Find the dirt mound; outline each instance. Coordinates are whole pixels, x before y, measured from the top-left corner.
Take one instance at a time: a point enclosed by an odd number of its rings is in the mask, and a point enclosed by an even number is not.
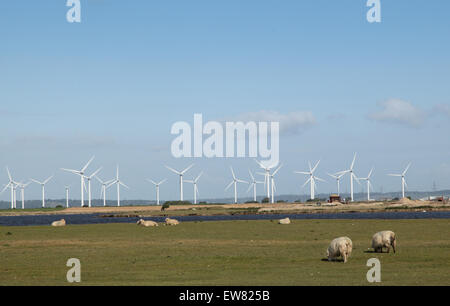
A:
[[[410,205],[415,204],[415,201],[410,200],[410,199],[405,197],[405,198],[400,199],[398,203],[406,205]]]

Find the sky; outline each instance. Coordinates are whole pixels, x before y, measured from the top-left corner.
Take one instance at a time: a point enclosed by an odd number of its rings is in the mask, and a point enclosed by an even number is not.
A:
[[[366,0],[327,1],[323,0],[215,0],[129,1],[81,0],[81,23],[68,23],[66,1],[22,1],[4,0],[0,4],[0,183],[6,184],[8,179],[5,166],[9,167],[15,180],[42,179],[54,174],[46,190],[46,198],[61,198],[65,196],[64,185],[72,185],[71,197],[80,198],[79,178],[61,171],[60,167],[79,169],[95,154],[95,159],[87,170],[88,174],[101,167],[100,178],[112,179],[116,165],[120,165],[120,177],[131,188],[121,192],[121,199],[154,199],[154,189],[145,179],[168,180],[161,188],[161,199],[178,199],[178,178],[163,166],[181,169],[195,163],[186,178],[205,172],[199,183],[200,198],[233,197],[233,190],[223,191],[231,180],[230,165],[239,177],[248,181],[248,169],[259,170],[252,158],[173,158],[169,147],[176,136],[169,132],[176,121],[193,122],[194,113],[202,113],[204,121],[244,120],[280,120],[280,159],[284,166],[276,176],[277,194],[306,194],[310,188],[301,188],[306,178],[292,171],[306,171],[309,164],[321,160],[316,175],[328,181],[318,185],[318,192],[334,192],[336,183],[326,174],[349,168],[354,152],[358,153],[355,169],[357,175],[364,176],[374,167],[373,182],[375,191],[400,191],[400,180],[385,174],[400,172],[411,162],[407,178],[409,190],[431,190],[434,181],[438,189],[450,189],[450,17],[450,2],[446,0],[420,1],[381,1],[381,23],[368,23]],[[26,199],[40,199],[40,186],[33,184],[27,188]],[[192,198],[192,186],[185,185],[185,198]],[[94,197],[100,197],[100,185],[94,184]],[[241,185],[238,194],[247,196],[247,186]],[[348,176],[342,184],[342,191],[349,190]],[[0,200],[9,200],[9,192],[3,192]],[[108,198],[115,199],[115,191],[109,191]]]

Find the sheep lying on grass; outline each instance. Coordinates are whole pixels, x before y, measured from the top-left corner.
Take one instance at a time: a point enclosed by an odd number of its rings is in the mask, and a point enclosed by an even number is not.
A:
[[[387,253],[389,253],[390,249],[391,246],[395,254],[396,250],[396,236],[394,232],[390,231],[382,231],[373,235],[372,240],[372,248],[373,248],[375,252],[383,252],[383,247],[387,249]]]
[[[57,227],[61,226],[65,226],[66,224],[66,223],[65,219],[60,219],[62,220],[52,222],[51,225],[52,226]]]
[[[178,225],[179,223],[179,221],[175,219],[166,218],[165,221],[166,225]]]
[[[151,227],[158,226],[158,223],[157,223],[153,221],[146,221],[142,219],[141,218],[138,222],[137,220],[137,225],[140,225],[146,227]]]
[[[290,219],[288,218],[284,218],[286,219],[280,219],[278,223],[278,224],[287,225],[291,223]]]
[[[350,238],[346,237],[341,237],[334,239],[330,244],[327,250],[327,254],[328,260],[329,261],[333,260],[339,257],[343,258],[344,263],[346,263],[348,258],[351,254],[352,250],[352,242]]]

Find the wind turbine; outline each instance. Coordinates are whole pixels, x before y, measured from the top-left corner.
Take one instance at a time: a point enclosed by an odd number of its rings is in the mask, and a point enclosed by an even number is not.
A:
[[[191,165],[182,171],[178,171],[174,169],[167,166],[164,166],[168,169],[178,175],[179,175],[180,179],[180,201],[183,201],[183,176],[188,170],[192,168],[194,164]]]
[[[160,205],[159,193],[159,189],[160,185],[164,183],[167,180],[165,179],[163,180],[158,183],[154,182],[153,180],[147,179],[147,181],[155,185],[156,189],[156,204],[159,205]]]
[[[131,189],[121,181],[120,182],[119,173],[119,166],[117,166],[116,173],[116,179],[111,182],[106,188],[108,188],[113,185],[116,184],[117,188],[117,206],[120,207],[120,186],[122,186],[128,189]]]
[[[14,181],[12,177],[8,167],[6,167],[7,172],[9,180],[8,184],[6,184],[4,188],[1,192],[2,193],[8,188],[10,188],[11,192],[11,209],[14,209],[15,207],[15,192],[16,186],[18,183]]]
[[[21,183],[18,183],[17,187],[18,185],[19,189],[20,187],[21,193],[22,209],[26,209],[24,208],[25,204],[24,206],[25,200],[25,194],[24,192],[25,188],[32,182],[29,182],[25,184]]]
[[[237,204],[237,183],[247,183],[248,185],[248,182],[241,180],[236,178],[234,171],[232,167],[230,167],[232,173],[233,179],[233,181],[224,189],[227,190],[234,184],[234,191],[235,199],[234,203]]]
[[[88,207],[91,207],[91,179],[97,175],[95,174],[99,174],[97,173],[103,168],[101,167],[94,172],[94,173],[89,176],[83,176],[88,182]]]
[[[370,188],[372,188],[372,186],[370,178],[372,174],[374,169],[372,168],[369,173],[367,177],[365,178],[358,178],[361,180],[365,180],[367,183],[367,201],[370,201]]]
[[[315,194],[316,180],[319,181],[326,182],[326,181],[320,178],[315,176],[314,173],[318,166],[320,162],[320,159],[313,168],[311,168],[311,164],[309,162],[309,172],[299,171],[294,171],[295,173],[307,175],[309,176],[308,180],[306,181],[302,187],[306,186],[309,182],[310,184],[310,196],[311,200],[314,200],[315,198]]]
[[[30,179],[34,182],[41,185],[42,191],[42,207],[45,208],[45,186],[53,177],[53,175],[42,182],[38,181],[34,179]]]
[[[353,160],[349,169],[336,173],[339,174],[344,174],[349,173],[350,175],[350,186],[351,202],[355,201],[354,200],[354,196],[353,179],[354,179],[360,184],[359,180],[358,179],[354,173],[353,169],[357,154],[355,152]]]
[[[253,192],[254,202],[256,202],[256,185],[258,184],[262,184],[265,182],[257,181],[255,178],[250,170],[249,171],[249,172],[251,179],[250,185],[247,191],[248,193],[253,186]]]
[[[265,174],[265,180],[267,195],[267,199],[270,199],[270,170],[276,166],[277,165],[267,166],[266,166],[261,162],[255,159],[255,161],[263,170],[264,168]]]
[[[340,195],[340,181],[343,175],[344,177],[345,173],[335,174],[331,174],[327,173],[329,176],[335,179],[336,179],[337,183],[337,194]]]
[[[390,176],[401,177],[402,189],[402,198],[405,198],[405,187],[407,187],[407,185],[406,181],[405,176],[411,165],[411,163],[409,163],[405,170],[400,174],[387,174]]]
[[[97,176],[94,177],[99,181],[102,186],[101,191],[101,198],[103,195],[103,205],[105,208],[106,204],[106,191],[109,186],[114,180],[110,180],[105,182],[102,180]]]
[[[202,172],[197,176],[198,177],[192,180],[186,180],[186,182],[191,183],[193,184],[194,192],[194,204],[197,204],[197,202],[198,188],[197,183],[200,177],[202,176],[203,172]]]
[[[76,174],[80,176],[81,184],[81,207],[85,206],[84,205],[84,191],[85,187],[84,176],[86,170],[89,165],[93,160],[95,157],[94,155],[80,171],[76,170],[61,168],[61,170]]]
[[[271,203],[275,203],[274,196],[275,191],[276,189],[275,184],[274,177],[279,170],[281,169],[282,165],[279,166],[281,167],[279,167],[270,175],[272,190],[271,189],[272,193],[272,196]]]

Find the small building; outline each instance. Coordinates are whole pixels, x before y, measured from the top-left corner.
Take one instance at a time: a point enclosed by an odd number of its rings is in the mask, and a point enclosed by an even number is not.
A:
[[[329,203],[337,202],[341,202],[341,197],[337,194],[331,194],[329,198],[329,202],[328,200]]]

